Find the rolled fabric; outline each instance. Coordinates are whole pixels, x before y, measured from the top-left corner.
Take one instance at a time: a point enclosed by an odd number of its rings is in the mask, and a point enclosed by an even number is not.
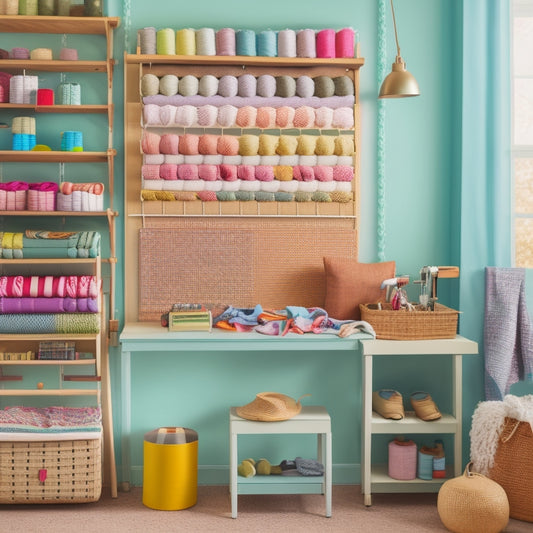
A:
[[[254,155],[250,156],[241,156],[241,164],[244,165],[250,165],[255,166],[259,165],[261,160],[261,156],[257,155]]]
[[[277,155],[293,155],[296,153],[296,149],[298,144],[298,137],[290,135],[280,135],[276,151]]]
[[[317,140],[317,136],[313,135],[299,135],[296,153],[301,156],[304,155],[315,155],[315,149]]]
[[[198,155],[199,153],[198,146],[199,148],[199,135],[187,133],[179,137],[179,153],[186,155]]]
[[[28,190],[43,191],[48,191],[57,192],[59,188],[58,184],[54,182],[40,182],[36,183],[32,183],[28,184]]]
[[[184,180],[183,185],[183,190],[186,191],[198,191],[205,190],[206,184],[209,183],[219,183],[217,182],[210,182],[198,179],[193,179],[191,180]]]
[[[350,166],[342,166],[336,165],[338,166],[333,167],[333,180],[340,182],[349,182],[353,180],[354,176],[354,168]]]
[[[296,95],[303,98],[309,98],[314,96],[315,90],[315,85],[314,81],[312,77],[305,75],[301,75],[296,80]]]
[[[286,192],[293,193],[297,191],[298,189],[298,181],[293,179],[294,180],[286,181],[281,181],[280,184],[279,191],[282,192]]]
[[[198,94],[205,97],[208,97],[216,95],[218,91],[218,79],[213,75],[208,74],[201,77],[199,81]]]
[[[275,167],[274,168],[274,173],[275,179],[282,181],[288,181],[293,180],[293,167],[289,166],[285,166],[279,165]]]
[[[340,107],[342,108],[335,109],[333,113],[332,126],[337,129],[345,130],[349,130],[353,128],[354,124],[354,114],[353,109],[346,107]]]
[[[183,190],[183,185],[186,181],[179,179],[177,180],[161,180],[161,182],[157,182],[158,185],[161,184],[161,186],[159,190],[166,191],[179,191]]]
[[[160,78],[159,83],[159,93],[168,96],[173,96],[178,94],[178,90],[179,80],[176,75],[168,74]]]
[[[306,181],[308,182],[301,181],[297,181],[298,185],[297,191],[307,192],[316,192],[318,189],[318,181],[314,180],[312,181]]]
[[[352,183],[348,181],[338,181],[337,180],[336,185],[335,191],[350,193],[352,192]]]
[[[349,135],[340,135],[335,138],[335,155],[346,156],[352,155],[355,153],[354,140],[353,136]]]
[[[302,129],[306,128],[310,128],[314,126],[315,120],[315,111],[312,107],[308,106],[299,106],[295,111],[293,122],[294,127]]]
[[[236,181],[238,178],[237,165],[227,165],[223,164],[219,166],[220,178],[225,181]]]
[[[183,155],[183,164],[199,165],[200,164],[204,163],[204,156],[200,154],[193,154],[189,155]]]
[[[316,180],[322,182],[333,182],[333,167],[329,166],[314,166],[313,169],[314,175]]]
[[[260,189],[261,191],[270,192],[277,192],[279,191],[281,182],[277,180],[271,180],[267,181],[263,180],[262,182],[261,180],[261,185]]]
[[[331,135],[320,135],[317,140],[315,150],[315,154],[319,156],[322,155],[333,155],[335,152],[335,137]]]
[[[222,190],[222,180],[210,181],[205,180],[207,181],[204,181],[204,189],[202,190],[210,191],[214,191],[214,192]]]
[[[146,130],[143,130],[141,141],[141,149],[144,154],[159,154],[160,135]]]
[[[309,166],[316,166],[317,164],[317,156],[315,155],[302,155],[300,156],[299,157],[299,163],[300,165]]]
[[[315,123],[316,127],[323,129],[328,129],[332,127],[333,121],[334,110],[331,108],[324,107],[320,107],[315,110]],[[352,114],[353,117],[353,111]]]
[[[174,123],[175,121],[176,110],[176,106],[166,104],[168,105],[159,106],[159,120],[162,125],[169,125]]]
[[[256,125],[257,112],[257,108],[250,106],[245,106],[238,109],[236,117],[236,123],[239,127],[244,128],[250,128]]]
[[[255,179],[261,181],[270,181],[274,180],[274,168],[275,167],[259,165],[255,167]]]
[[[234,180],[230,181],[226,180],[221,180],[222,186],[221,191],[230,191],[232,192],[239,191],[241,183],[240,180]]]
[[[311,181],[315,179],[313,168],[309,166],[297,165],[293,167],[293,175],[295,180],[302,181]]]
[[[176,165],[162,164],[160,167],[160,176],[162,179],[169,180],[176,180],[178,179],[177,170],[178,166]]]
[[[269,155],[276,155],[276,148],[278,143],[278,139],[279,139],[277,135],[263,134],[259,134],[258,154],[262,156]]]
[[[218,116],[218,107],[211,105],[204,105],[197,108],[197,122],[199,126],[206,127],[213,127],[217,124]]]
[[[214,181],[220,178],[219,167],[216,165],[202,164],[198,166],[198,177],[203,180],[208,181]]]
[[[159,152],[162,154],[179,154],[179,144],[180,142],[179,135],[175,134],[163,134],[160,139]]]
[[[353,155],[349,155],[351,156],[337,156],[337,159],[336,164],[344,166],[353,166],[354,162]]]
[[[238,155],[224,155],[223,157],[222,155],[222,160],[221,164],[238,165],[242,164],[242,156]]]
[[[238,109],[237,107],[227,104],[222,106],[218,110],[217,120],[218,124],[222,127],[230,127],[235,126]]]
[[[183,164],[177,166],[178,178],[182,180],[198,180],[199,178],[198,169],[198,165]]]
[[[219,154],[226,156],[235,156],[239,155],[239,145],[240,147],[239,137],[227,135],[221,135],[218,139],[217,146],[217,150]]]
[[[276,93],[277,85],[276,79],[273,75],[263,74],[265,75],[260,75],[257,79],[256,91],[258,96],[268,98],[274,97]]]
[[[299,162],[300,156],[296,155],[281,155],[279,161],[279,165],[282,166],[294,166],[299,164]]]
[[[219,154],[209,154],[207,155],[203,155],[203,164],[214,165],[219,165],[224,163],[224,156],[223,156]],[[239,161],[240,163],[240,158]]]
[[[244,156],[253,156],[258,154],[259,146],[259,136],[255,135],[246,134],[239,137],[239,155]]]
[[[264,106],[257,109],[256,122],[256,127],[263,129],[270,129],[276,127],[276,109],[268,106]]]
[[[280,128],[289,128],[293,126],[293,121],[295,113],[295,109],[291,107],[286,106],[282,106],[276,109],[276,126]]]
[[[255,180],[240,180],[240,190],[242,191],[255,192],[260,190],[261,186],[261,182],[257,180],[253,179]]]
[[[172,154],[167,154],[163,156],[164,158],[164,163],[172,164],[176,164],[176,165],[185,163],[184,162],[184,156],[181,154],[174,155]]]
[[[238,96],[243,97],[252,97],[256,96],[257,92],[257,82],[256,77],[250,74],[244,74],[238,77]]]
[[[317,156],[317,160],[316,162],[317,166],[333,166],[337,165],[338,161],[338,156],[334,155],[319,155]]]
[[[144,125],[156,125],[161,124],[160,113],[160,107],[155,104],[146,104],[143,108],[143,121]]]
[[[147,164],[158,165],[165,163],[165,155],[163,154],[144,154],[143,157],[143,164]]]
[[[186,127],[190,127],[197,123],[197,108],[192,105],[183,105],[177,107],[174,119],[175,124],[179,126]]]
[[[213,191],[203,190],[205,191],[198,191],[197,194],[199,200],[204,201],[215,201],[217,200],[216,193]]]
[[[219,79],[218,88],[218,94],[226,98],[236,97],[238,93],[238,79],[234,76],[228,75],[224,75]]]
[[[240,180],[251,181],[251,180],[255,180],[255,167],[250,165],[238,165],[237,170],[237,175]]]
[[[199,136],[198,147],[198,153],[206,155],[215,155],[219,152],[217,151],[218,139],[218,135],[210,134],[203,134]]]
[[[336,190],[336,182],[332,179],[328,181],[326,180],[318,181],[318,186],[317,191],[324,192],[332,192]]]

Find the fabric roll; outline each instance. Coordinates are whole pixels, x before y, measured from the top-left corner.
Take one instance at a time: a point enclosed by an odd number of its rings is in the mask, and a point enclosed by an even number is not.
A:
[[[166,105],[162,106],[159,106],[159,122],[163,125],[169,125],[174,123],[175,121],[176,110],[176,106],[170,105]]]
[[[277,155],[261,155],[260,160],[260,165],[274,166],[279,165],[280,159],[281,156]]]

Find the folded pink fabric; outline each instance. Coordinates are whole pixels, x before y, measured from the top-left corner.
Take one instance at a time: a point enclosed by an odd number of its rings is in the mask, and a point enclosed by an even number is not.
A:
[[[42,182],[38,183],[33,183],[29,184],[29,190],[42,191],[44,191],[49,192],[47,191],[57,192],[59,187],[57,183],[53,182]]]
[[[315,179],[322,182],[328,182],[333,181],[333,167],[327,166],[315,166],[313,168]]]
[[[302,181],[313,181],[315,178],[313,168],[309,166],[298,165],[293,167],[293,175],[295,180]]]
[[[198,169],[198,165],[186,164],[178,165],[178,178],[184,180],[195,180],[199,179]]]
[[[333,169],[333,180],[341,182],[348,182],[353,180],[354,176],[354,171],[353,167],[349,166],[334,166]]]
[[[199,143],[199,135],[191,134],[187,133],[180,137],[179,148],[179,153],[186,155],[198,155],[199,153],[198,147]]]
[[[178,178],[177,165],[171,164],[164,164],[160,165],[160,177],[165,180],[177,180]]]
[[[234,165],[223,164],[219,166],[220,176],[222,180],[227,181],[235,181],[238,179],[237,172],[237,167],[238,166]]]
[[[0,183],[0,190],[11,191],[26,191],[29,189],[29,185],[27,182],[17,181],[12,181],[10,182]]]
[[[263,165],[259,165],[255,167],[255,179],[259,181],[274,181],[274,168],[271,166]]]
[[[220,177],[218,166],[216,165],[200,164],[198,167],[198,177],[206,181],[215,181]]]
[[[251,165],[239,165],[237,169],[237,174],[239,179],[247,181],[251,181],[255,180],[255,167]]]
[[[179,135],[175,134],[163,134],[160,139],[159,150],[160,154],[174,154],[174,155],[179,153],[179,144],[180,142]]]

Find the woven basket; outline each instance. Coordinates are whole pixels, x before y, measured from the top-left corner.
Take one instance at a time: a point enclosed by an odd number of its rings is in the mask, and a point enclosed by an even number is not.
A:
[[[360,304],[361,319],[371,324],[375,331],[377,339],[406,340],[439,339],[454,338],[457,331],[458,311],[436,303],[434,311],[421,310],[417,307],[415,311],[399,310],[392,310],[391,304],[383,303],[380,310],[376,304]]]
[[[0,503],[5,504],[64,503],[81,503],[97,501],[101,494],[102,473],[101,464],[101,438],[87,440],[0,442]]]
[[[498,533],[504,530],[509,520],[509,503],[505,491],[494,481],[479,473],[470,472],[471,462],[466,467],[463,475],[446,481],[439,490],[437,501],[437,508],[439,516],[444,526],[449,530],[455,533]]]
[[[494,465],[488,474],[490,478],[502,486],[506,493],[509,500],[510,510],[510,516],[516,519],[533,522],[533,434],[531,426],[528,422],[506,417],[494,458]]]

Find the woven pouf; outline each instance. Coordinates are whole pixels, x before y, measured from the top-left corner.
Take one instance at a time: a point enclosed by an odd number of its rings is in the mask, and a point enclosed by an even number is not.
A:
[[[466,467],[463,475],[446,481],[441,487],[438,494],[437,505],[439,516],[442,522],[447,529],[455,533],[497,533],[503,531],[509,520],[509,504],[507,496],[503,488],[495,482],[479,473],[470,472],[471,462]]]

